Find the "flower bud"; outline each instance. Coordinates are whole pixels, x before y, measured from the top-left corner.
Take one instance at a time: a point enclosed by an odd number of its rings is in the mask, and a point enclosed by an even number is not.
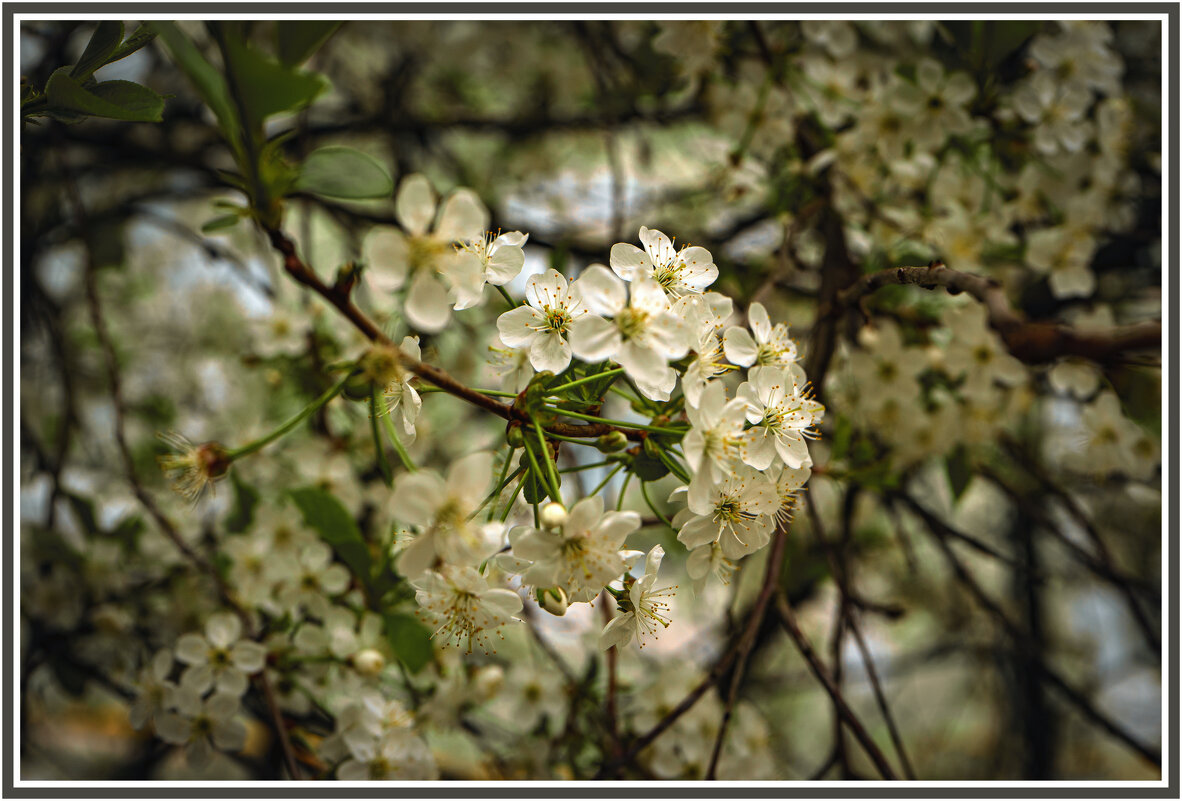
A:
[[[372,648],[368,648],[360,651],[353,655],[352,660],[352,664],[354,668],[360,675],[370,677],[376,676],[384,669],[386,661],[383,655],[378,651]]]
[[[568,512],[562,504],[555,502],[550,502],[543,507],[540,512],[540,520],[543,527],[549,529],[560,529],[565,523],[568,518]]]
[[[558,587],[537,590],[536,594],[536,598],[540,607],[551,614],[557,616],[563,616],[570,604],[565,591]]]
[[[343,396],[354,401],[369,401],[372,395],[374,385],[369,377],[364,372],[358,372],[348,378],[342,391]]]
[[[497,695],[504,683],[504,669],[498,665],[486,665],[477,669],[473,677],[473,685],[477,696],[482,700],[488,700]]]
[[[616,430],[600,436],[597,440],[595,446],[601,453],[608,453],[621,450],[627,445],[628,440],[623,432]]]
[[[514,448],[524,447],[524,435],[522,428],[519,424],[514,424],[509,427],[506,432],[506,440],[509,445]]]

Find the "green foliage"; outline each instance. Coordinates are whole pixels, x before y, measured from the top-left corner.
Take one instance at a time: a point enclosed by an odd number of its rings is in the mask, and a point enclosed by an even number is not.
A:
[[[391,613],[384,616],[384,628],[387,639],[396,657],[413,673],[417,673],[429,664],[433,657],[433,648],[430,631],[413,616],[401,613]]]
[[[71,76],[69,67],[62,67],[55,71],[46,84],[46,97],[49,105],[46,113],[68,121],[87,116],[102,117],[126,121],[160,122],[162,117],[165,99],[148,88],[133,82],[118,80],[91,84],[88,88]]]
[[[76,64],[69,72],[70,77],[80,80],[84,80],[89,77],[100,67],[107,62],[108,58],[114,53],[121,43],[124,29],[122,23],[117,21],[104,21],[98,23],[97,27],[82,55]]]
[[[254,518],[254,511],[260,500],[260,494],[258,490],[242,481],[237,470],[231,470],[230,477],[234,492],[234,504],[230,513],[224,522],[227,531],[233,533],[245,532],[251,525]]]
[[[296,190],[331,198],[348,199],[361,199],[384,198],[392,195],[394,187],[392,179],[388,172],[377,160],[366,154],[351,148],[340,146],[329,146],[317,150],[310,154],[301,166],[294,186]]]
[[[967,448],[960,444],[946,459],[949,481],[954,500],[959,500],[972,480],[973,472]]]
[[[22,86],[22,117],[47,116],[62,122],[75,123],[89,117],[100,117],[126,121],[161,122],[165,99],[147,87],[133,82],[120,80],[96,82],[92,75],[102,66],[127,57],[149,43],[156,34],[142,25],[128,40],[123,41],[124,28],[121,22],[100,22],[77,63],[71,67],[66,65],[54,71],[42,92],[27,84]]]
[[[331,493],[316,487],[294,489],[289,493],[299,509],[307,525],[316,531],[321,538],[332,547],[337,556],[347,565],[355,576],[370,590],[372,584],[371,579],[372,559],[366,543],[356,522],[341,503]]]
[[[226,25],[222,31],[224,38],[224,54],[232,91],[245,117],[242,121],[249,131],[255,130],[269,117],[282,113],[296,111],[308,105],[328,87],[328,80],[319,74],[295,69],[260,51],[252,46],[239,34],[236,26]]]
[[[209,63],[194,44],[174,23],[158,21],[151,24],[173,58],[205,102],[215,114],[223,134],[237,153],[238,148],[235,137],[238,123],[225,79],[221,73]]]
[[[276,45],[280,62],[287,66],[298,66],[312,56],[341,26],[343,22],[313,21],[279,21],[276,25]]]

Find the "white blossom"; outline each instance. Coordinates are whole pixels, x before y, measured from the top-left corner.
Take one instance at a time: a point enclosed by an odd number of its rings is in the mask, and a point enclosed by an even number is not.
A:
[[[654,589],[665,550],[658,544],[650,550],[645,561],[645,571],[642,577],[636,580],[620,599],[617,614],[604,628],[600,637],[600,646],[603,651],[613,647],[622,648],[635,639],[640,647],[644,646],[646,637],[659,638],[659,629],[667,628],[671,621],[667,614],[669,607],[667,599],[673,596],[676,587]]]
[[[683,323],[670,312],[670,304],[663,290],[653,281],[642,276],[634,278],[627,286],[601,265],[592,265],[577,280],[590,313],[580,318],[571,328],[571,348],[576,357],[591,364],[614,358],[645,396],[658,401],[668,400],[677,380],[677,374],[668,364],[669,360],[681,358],[688,351]]]
[[[266,651],[262,645],[249,639],[242,638],[242,621],[232,612],[212,614],[206,622],[205,635],[192,633],[181,636],[177,641],[176,650],[177,659],[188,666],[181,677],[181,687],[202,694],[215,685],[218,692],[239,696],[247,690],[247,676],[263,669]]]
[[[507,624],[520,621],[514,616],[522,610],[522,599],[510,589],[490,588],[486,579],[473,568],[444,565],[439,571],[424,573],[412,583],[416,590],[416,598],[430,624],[435,626],[433,637],[440,637],[445,645],[465,645],[470,653],[474,643],[486,651],[489,641],[489,633]]]
[[[611,248],[610,264],[613,271],[626,282],[646,277],[654,281],[671,297],[676,299],[688,294],[700,294],[718,278],[718,271],[709,252],[704,248],[696,246],[687,246],[675,251],[672,241],[662,232],[641,226],[639,234],[644,250],[628,243],[617,243]]]
[[[580,282],[569,283],[558,271],[549,270],[545,275],[530,277],[526,287],[527,304],[503,313],[498,319],[497,325],[501,341],[509,347],[528,350],[531,365],[537,370],[560,373],[568,367],[571,357],[571,346],[568,341],[572,325],[588,311],[581,300]]]

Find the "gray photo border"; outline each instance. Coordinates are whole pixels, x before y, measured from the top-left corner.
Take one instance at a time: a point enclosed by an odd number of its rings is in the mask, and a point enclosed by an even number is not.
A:
[[[1173,220],[1163,222],[1173,233],[1164,269],[1172,269],[1173,287],[1167,302],[1173,325],[1170,332],[1170,391],[1173,404],[1167,411],[1171,428],[1169,466],[1175,488],[1179,477],[1179,325],[1179,240],[1182,228],[1176,224],[1179,214],[1179,3],[1041,2],[898,3],[834,2],[827,3],[707,2],[674,3],[573,2],[558,6],[524,3],[283,3],[18,2],[0,4],[3,20],[4,138],[7,178],[5,188],[3,304],[4,316],[4,454],[15,454],[13,403],[19,389],[15,382],[14,359],[19,344],[14,335],[14,273],[18,266],[13,244],[17,199],[14,182],[18,142],[13,141],[17,84],[13,69],[12,47],[16,14],[72,14],[83,18],[98,13],[124,13],[131,19],[138,13],[225,14],[326,13],[343,17],[369,13],[433,14],[439,17],[539,13],[568,18],[586,14],[702,14],[873,13],[949,15],[954,14],[1108,14],[1165,14],[1169,40],[1168,73],[1172,79],[1170,88],[1169,195]],[[452,782],[435,787],[383,784],[358,788],[306,782],[256,787],[227,782],[225,789],[207,785],[183,788],[146,782],[143,787],[66,785],[40,788],[14,787],[13,733],[17,710],[12,669],[18,632],[14,629],[11,579],[15,572],[16,505],[12,459],[3,462],[4,553],[2,666],[5,750],[2,756],[1,798],[205,798],[216,794],[239,798],[450,798],[473,797],[506,798],[593,798],[611,794],[626,798],[633,794],[665,798],[996,798],[1003,792],[1015,798],[1179,798],[1179,585],[1179,503],[1175,493],[1166,531],[1173,545],[1162,579],[1168,589],[1169,629],[1169,746],[1165,764],[1169,766],[1169,786],[1144,788],[1097,782],[1093,787],[1034,787],[999,781],[987,786],[925,786],[926,782],[900,782],[897,787],[833,787],[821,782],[785,782],[776,787],[721,783],[690,787],[681,784],[609,782],[586,784],[493,787]]]

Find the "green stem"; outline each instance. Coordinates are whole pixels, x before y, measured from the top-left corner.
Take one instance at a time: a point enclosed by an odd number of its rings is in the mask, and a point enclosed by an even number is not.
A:
[[[523,443],[524,450],[531,466],[531,470],[536,479],[544,484],[546,488],[547,494],[551,494],[552,490],[549,484],[548,476],[542,471],[527,438]]]
[[[613,463],[607,460],[591,464],[578,466],[559,470],[559,474],[573,473],[606,466]]]
[[[673,429],[603,418],[548,406],[543,406],[544,410],[559,415],[592,422],[605,424],[627,429],[647,431],[655,433],[683,436],[687,429]]]
[[[524,486],[525,480],[524,475],[521,480],[518,481],[517,486],[506,506],[501,517],[502,522],[507,519],[514,505]]]
[[[547,395],[555,395],[559,393],[584,384],[603,378],[617,375],[623,372],[623,368],[616,368],[600,373],[589,376],[554,387],[547,390]]]
[[[621,510],[627,488],[633,475],[632,473],[628,473],[625,478],[622,487],[621,487],[617,501],[617,511]]]
[[[501,295],[511,308],[515,308],[521,304],[510,296],[503,286],[496,286],[496,288]]]
[[[387,413],[383,418],[387,431],[393,446],[404,466],[410,472],[416,472],[417,468],[412,461],[396,432],[393,421]]]
[[[325,405],[343,390],[350,375],[346,375],[316,399],[294,416],[270,433],[241,447],[229,450],[227,455],[232,461],[258,451],[290,432],[311,415]]]
[[[613,470],[609,472],[607,476],[589,493],[587,497],[597,495],[620,470],[624,468],[624,464],[620,463]]]
[[[391,468],[387,459],[379,425],[379,418],[388,414],[388,410],[384,404],[379,405],[378,390],[377,385],[373,384],[371,388],[370,409],[371,430],[376,451],[378,464],[385,484],[390,487],[393,481]]]
[[[550,455],[545,439],[544,431],[537,419],[536,415],[530,415],[541,451],[541,456],[545,464],[547,481],[552,499],[562,504],[561,487],[561,481],[555,465]]]
[[[502,478],[492,492],[486,497],[472,514],[467,518],[470,520],[476,517],[482,509],[496,499],[508,484],[511,481],[524,473],[525,467],[520,467],[507,477],[502,472]],[[491,521],[495,514],[496,504],[492,503],[487,520]]]
[[[687,471],[670,456],[658,443],[657,454],[661,462],[680,480],[685,484],[689,484],[691,479]]]
[[[672,523],[665,515],[660,512],[651,499],[647,490],[647,482],[642,481],[640,485],[643,497],[649,507],[660,520],[672,529],[674,528]]]

